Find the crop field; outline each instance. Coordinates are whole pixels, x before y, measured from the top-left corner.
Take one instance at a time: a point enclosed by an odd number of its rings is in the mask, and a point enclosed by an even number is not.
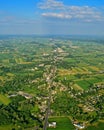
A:
[[[8,105],[10,103],[10,99],[8,97],[1,94],[0,95],[0,102],[6,105]]]
[[[82,88],[85,90],[87,90],[90,86],[90,84],[85,80],[78,80],[80,81],[76,81],[76,85],[77,84]]]
[[[5,78],[6,77],[0,76],[0,80],[3,81]]]
[[[10,130],[14,127],[7,125],[9,126],[0,126],[0,130]]]
[[[102,122],[98,123],[98,124],[94,126],[90,126],[84,130],[104,130],[104,123],[100,123]]]
[[[49,118],[49,122],[56,122],[56,128],[48,128],[48,130],[75,130],[75,128],[72,124],[69,118],[65,117],[57,117],[53,118]]]

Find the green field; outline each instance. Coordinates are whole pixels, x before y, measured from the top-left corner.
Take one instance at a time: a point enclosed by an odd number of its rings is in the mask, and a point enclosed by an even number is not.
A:
[[[0,130],[11,130],[12,128],[12,126],[8,126],[10,125],[6,126],[0,126]]]
[[[53,117],[55,118],[51,118],[50,117],[49,122],[55,121],[53,122],[56,122],[57,126],[56,124],[56,128],[48,128],[48,130],[54,130],[52,129],[57,130],[75,130],[75,129],[68,117]]]
[[[78,85],[85,90],[87,90],[88,89],[90,85],[87,81],[83,80],[78,80],[80,81],[76,81],[77,86]]]
[[[90,126],[84,130],[104,130],[104,123],[100,123],[96,126]]]
[[[7,97],[1,94],[0,95],[0,102],[6,105],[8,105],[10,103],[10,99]]]

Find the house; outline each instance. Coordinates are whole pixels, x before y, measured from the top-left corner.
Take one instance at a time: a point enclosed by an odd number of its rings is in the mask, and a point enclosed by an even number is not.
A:
[[[80,129],[84,129],[85,127],[85,125],[83,124],[78,123],[74,122],[73,124],[76,128]]]
[[[52,128],[56,128],[56,122],[52,122],[47,125]]]
[[[23,91],[19,91],[18,94],[19,95],[20,95],[26,98],[27,99],[31,99],[32,97],[30,94],[22,92]]]
[[[43,64],[39,64],[39,67],[43,67],[45,65]]]

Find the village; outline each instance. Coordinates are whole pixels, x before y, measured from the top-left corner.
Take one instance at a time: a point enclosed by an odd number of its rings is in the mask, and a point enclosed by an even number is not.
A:
[[[88,50],[86,50],[87,43],[88,44],[85,40],[83,44],[82,41],[59,40],[47,38],[45,39],[37,38],[35,42],[31,40],[31,46],[25,39],[18,41],[18,39],[13,41],[10,40],[11,46],[6,43],[3,40],[1,44],[4,48],[4,52],[3,49],[1,55],[12,55],[10,59],[2,59],[1,68],[3,74],[0,78],[1,86],[1,92],[0,97],[2,112],[1,117],[6,120],[0,124],[6,123],[10,121],[13,126],[12,128],[16,129],[16,130],[20,128],[27,129],[47,130],[68,129],[75,130],[79,130],[81,129],[86,130],[93,126],[103,122],[103,112],[104,108],[103,104],[104,98],[103,99],[104,91],[104,75],[103,65],[101,61],[95,65],[92,61],[90,63],[90,55],[95,56],[95,51],[92,52],[93,49],[98,50],[98,51],[104,47],[102,46],[98,49],[97,42],[94,49],[92,45]],[[15,46],[14,52],[9,51]],[[4,42],[8,46],[5,50]],[[86,51],[92,51],[88,54]],[[31,128],[29,127],[32,123]],[[5,104],[4,99],[6,102]],[[102,51],[99,52],[102,53]]]

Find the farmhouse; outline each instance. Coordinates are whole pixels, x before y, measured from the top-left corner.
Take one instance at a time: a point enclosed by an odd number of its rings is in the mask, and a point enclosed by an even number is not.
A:
[[[26,98],[27,99],[31,99],[32,97],[30,94],[22,92],[23,91],[19,91],[18,94]]]
[[[73,125],[79,129],[84,129],[85,127],[85,125],[78,123],[74,123]]]
[[[56,122],[52,122],[47,125],[52,128],[56,128]]]

